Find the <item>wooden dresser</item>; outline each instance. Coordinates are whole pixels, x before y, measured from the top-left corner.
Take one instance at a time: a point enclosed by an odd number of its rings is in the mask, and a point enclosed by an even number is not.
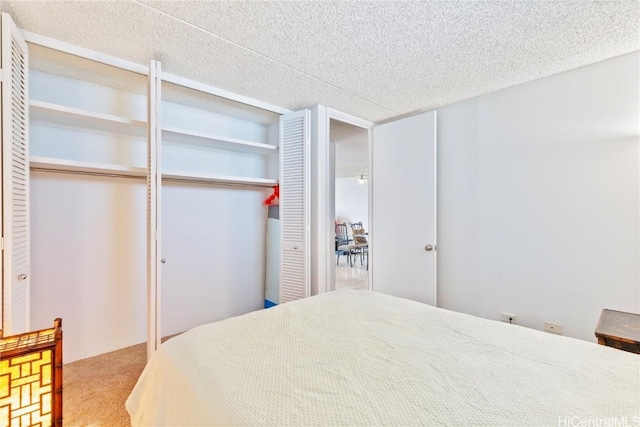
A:
[[[640,315],[638,314],[623,312],[607,309],[603,309],[597,326],[595,332],[599,344],[608,346],[634,353],[640,354]]]

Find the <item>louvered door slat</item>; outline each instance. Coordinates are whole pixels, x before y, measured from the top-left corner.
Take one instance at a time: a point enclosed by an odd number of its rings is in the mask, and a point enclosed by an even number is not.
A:
[[[3,318],[0,327],[5,335],[12,335],[29,331],[30,285],[30,244],[29,221],[29,173],[28,124],[29,111],[28,106],[28,48],[19,31],[8,15],[3,12],[1,23],[1,38],[0,67],[3,71],[1,111],[2,119],[2,183],[3,187],[2,208],[2,230],[5,248],[2,258],[3,276]]]
[[[310,118],[308,110],[283,115],[280,120],[280,213],[281,231],[280,304],[310,296],[309,238],[308,234],[309,226],[309,166]]]

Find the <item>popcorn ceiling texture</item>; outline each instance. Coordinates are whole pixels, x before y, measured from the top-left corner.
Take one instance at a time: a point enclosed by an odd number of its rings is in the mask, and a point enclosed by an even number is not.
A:
[[[369,2],[194,2],[118,1],[42,2],[2,0],[2,10],[10,13],[21,28],[143,64],[153,58],[161,60],[166,71],[293,110],[320,103],[372,121],[379,121],[421,110],[427,110],[496,90],[631,52],[639,49],[639,1],[613,1]]]

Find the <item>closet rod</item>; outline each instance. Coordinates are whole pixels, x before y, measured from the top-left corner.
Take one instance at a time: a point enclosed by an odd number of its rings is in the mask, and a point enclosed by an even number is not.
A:
[[[267,186],[263,185],[256,184],[240,183],[216,182],[196,180],[185,179],[171,178],[165,178],[163,177],[162,181],[193,184],[208,185],[212,186],[227,187],[236,187],[251,189],[249,188],[260,189],[268,189],[272,188],[276,184]]]
[[[89,176],[104,177],[125,178],[129,178],[146,180],[146,176],[136,175],[106,173],[82,171],[75,171],[55,169],[51,169],[36,167],[32,167],[30,171],[51,173],[68,174]],[[163,181],[171,182],[206,185],[222,187],[266,189],[271,187],[257,184],[237,183],[216,182],[171,178],[163,178]]]
[[[38,167],[32,167],[31,171],[52,173],[67,174],[81,175],[103,177],[126,178],[142,179],[146,181],[146,175],[120,174],[106,173],[99,172],[77,171],[55,169],[51,169]]]

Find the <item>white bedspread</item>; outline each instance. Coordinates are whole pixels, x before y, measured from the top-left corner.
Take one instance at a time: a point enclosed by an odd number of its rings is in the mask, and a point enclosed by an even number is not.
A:
[[[372,292],[342,290],[198,327],[166,342],[149,362],[126,404],[134,426],[239,425],[282,426],[322,425],[394,425],[573,426],[580,422],[603,422],[626,419],[627,425],[640,425],[640,355],[508,324],[486,320]]]

